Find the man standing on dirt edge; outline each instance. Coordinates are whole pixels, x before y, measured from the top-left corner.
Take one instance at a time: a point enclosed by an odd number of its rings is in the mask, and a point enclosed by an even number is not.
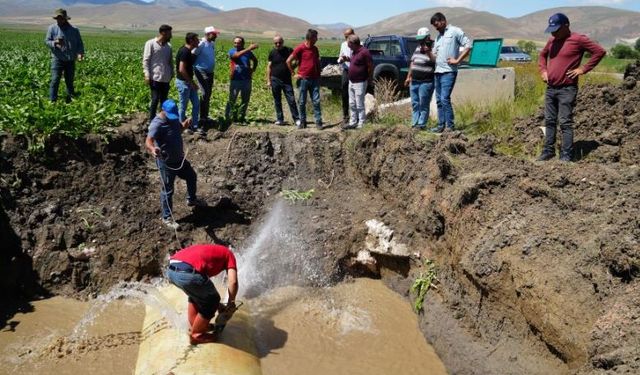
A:
[[[194,66],[195,56],[191,53],[199,44],[198,34],[189,32],[185,37],[185,43],[178,51],[176,55],[176,85],[179,95],[180,107],[179,116],[181,122],[185,121],[188,103],[191,102],[192,108],[192,120],[189,129],[190,132],[197,131],[202,136],[206,136],[205,131],[199,127],[199,114],[200,114],[198,90],[199,88],[194,79]]]
[[[75,66],[75,60],[82,61],[84,57],[84,47],[82,39],[78,29],[73,26],[68,22],[69,18],[65,9],[58,9],[53,17],[57,23],[49,26],[45,40],[46,45],[51,49],[51,78],[49,96],[51,102],[55,102],[58,97],[59,84],[63,73],[67,90],[66,102],[70,102],[75,94],[74,86]]]
[[[556,130],[558,121],[562,134],[560,161],[571,162],[573,142],[573,111],[575,106],[578,88],[578,77],[592,70],[600,61],[606,53],[604,49],[584,35],[571,32],[569,28],[570,23],[568,17],[561,13],[556,13],[549,18],[546,33],[553,34],[540,53],[538,64],[542,79],[547,85],[545,97],[545,135],[543,151],[537,160],[544,161],[551,159],[555,156]],[[591,57],[585,66],[580,67],[583,55],[585,51],[591,52]]]
[[[209,26],[204,29],[205,35],[200,42],[197,48],[191,52],[196,56],[194,66],[194,72],[200,91],[200,124],[205,125],[210,122],[209,115],[210,99],[214,80],[215,62],[215,41],[219,32],[213,26]]]
[[[170,42],[172,35],[172,27],[166,24],[160,26],[158,36],[149,40],[145,43],[142,62],[145,82],[150,88],[151,97],[149,111],[149,121],[153,120],[156,116],[157,108],[168,98],[168,94],[170,87],[170,81],[173,76],[172,53],[172,48]]]
[[[299,106],[300,122],[299,129],[306,128],[306,110],[307,92],[311,97],[313,105],[316,127],[319,131],[323,129],[320,99],[320,88],[319,84],[320,72],[320,57],[318,48],[315,45],[318,39],[318,31],[313,29],[308,29],[304,42],[297,46],[286,61],[287,66],[295,79],[299,80],[299,85],[300,89],[299,96]],[[298,63],[298,74],[294,73],[293,62],[295,59]]]
[[[436,55],[436,60],[435,77],[434,81],[438,114],[438,125],[431,131],[440,133],[447,129],[452,131],[455,129],[453,108],[451,101],[451,96],[457,77],[458,66],[470,52],[471,48],[471,41],[460,28],[448,24],[445,17],[442,13],[438,12],[431,17],[430,22],[438,32],[435,40],[434,49],[434,55]],[[460,47],[464,48],[460,53]]]
[[[343,126],[348,126],[350,121],[349,114],[349,80],[348,73],[352,51],[349,47],[348,42],[349,36],[355,34],[353,28],[346,28],[344,32],[345,41],[341,44],[339,56],[337,61],[340,65],[342,69],[341,84],[341,96],[342,102],[343,122]]]
[[[284,116],[282,106],[282,92],[287,102],[293,119],[296,126],[300,125],[298,108],[295,99],[295,95],[292,83],[291,75],[286,64],[287,58],[291,55],[292,51],[291,47],[284,46],[284,38],[280,35],[276,35],[273,39],[274,43],[274,47],[271,51],[268,57],[267,73],[266,77],[267,81],[267,85],[271,90],[274,99],[274,103],[276,114],[276,118],[275,125],[284,125]]]
[[[236,260],[234,255],[226,246],[207,244],[205,245],[193,245],[179,251],[170,257],[167,275],[172,284],[184,291],[188,297],[188,319],[191,330],[189,336],[191,345],[215,342],[216,338],[215,333],[208,333],[210,321],[218,310],[230,317],[235,309],[235,300],[238,290],[238,282]],[[220,296],[210,278],[225,270],[227,271],[228,285],[228,301],[225,307],[220,303]]]
[[[179,177],[185,180],[187,185],[187,206],[206,206],[205,202],[197,198],[197,176],[191,165],[184,154],[182,134],[182,130],[188,128],[191,120],[187,119],[180,124],[177,104],[169,98],[162,105],[162,110],[151,122],[145,144],[146,148],[155,158],[160,174],[162,184],[160,197],[163,223],[171,229],[177,229],[178,225],[173,216],[172,205],[175,177]]]

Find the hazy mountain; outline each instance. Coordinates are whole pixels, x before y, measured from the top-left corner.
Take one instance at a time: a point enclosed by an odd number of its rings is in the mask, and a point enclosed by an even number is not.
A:
[[[542,10],[519,18],[506,18],[492,13],[475,11],[465,8],[433,8],[405,13],[385,19],[376,23],[358,28],[357,32],[363,35],[370,34],[395,34],[414,35],[419,27],[430,27],[433,35],[436,31],[429,25],[431,16],[438,11],[444,13],[449,23],[463,28],[466,33],[473,38],[480,38],[501,37],[507,39],[522,39],[538,41],[546,41],[549,35],[544,33],[549,16],[557,12],[563,12],[570,18],[572,31],[586,34],[604,45],[609,46],[623,39],[628,40],[640,37],[640,12],[636,12],[605,7],[567,7]]]
[[[259,8],[246,8],[229,11],[222,11],[198,0],[156,0],[150,3],[139,0],[57,0],[49,1],[27,0],[0,0],[0,23],[43,25],[51,24],[53,11],[57,8],[66,8],[75,25],[128,30],[135,29],[156,30],[159,25],[165,23],[172,25],[176,31],[200,31],[204,26],[213,25],[226,34],[240,34],[250,36],[270,36],[279,33],[287,37],[301,38],[308,28],[318,28],[321,38],[336,37],[342,40],[342,31],[349,25],[345,22],[314,26],[306,21],[280,13],[267,11]],[[387,34],[414,35],[420,27],[430,27],[429,21],[434,12],[440,11],[445,14],[450,24],[462,27],[471,38],[500,37],[513,40],[524,39],[542,42],[549,38],[544,32],[549,15],[559,11],[567,14],[571,21],[571,30],[586,34],[606,46],[610,46],[620,40],[628,41],[640,37],[640,12],[636,12],[603,7],[572,7],[547,9],[516,18],[507,18],[487,12],[482,12],[464,8],[431,8],[399,14],[369,25],[354,27],[359,36]]]

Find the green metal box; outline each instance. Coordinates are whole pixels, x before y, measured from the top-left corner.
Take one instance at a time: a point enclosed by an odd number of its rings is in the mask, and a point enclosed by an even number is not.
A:
[[[502,47],[503,39],[501,38],[495,38],[493,39],[478,39],[474,40],[468,65],[471,67],[496,67]]]

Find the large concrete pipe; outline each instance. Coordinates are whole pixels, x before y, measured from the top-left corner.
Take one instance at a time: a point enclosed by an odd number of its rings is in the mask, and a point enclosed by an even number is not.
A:
[[[255,347],[253,333],[248,315],[245,308],[239,309],[229,322],[216,343],[190,346],[187,331],[174,328],[163,315],[162,308],[172,308],[186,315],[187,303],[187,298],[184,293],[173,285],[159,288],[159,296],[168,306],[160,308],[147,303],[143,329],[142,340],[139,350],[135,374],[142,375],[165,375],[169,374],[182,375],[196,374],[201,375],[261,375],[260,362]]]

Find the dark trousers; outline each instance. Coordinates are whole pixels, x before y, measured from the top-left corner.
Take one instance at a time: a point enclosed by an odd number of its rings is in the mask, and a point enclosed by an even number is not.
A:
[[[163,219],[169,219],[172,215],[172,200],[174,192],[174,188],[175,178],[178,177],[186,181],[187,189],[187,200],[191,201],[196,199],[197,189],[197,175],[188,160],[184,160],[180,165],[168,165],[163,159],[156,159],[156,163],[158,167],[161,179],[161,193],[160,195],[162,214]]]
[[[167,100],[170,87],[170,83],[166,82],[150,81],[149,85],[151,93],[151,100],[149,110],[149,121],[155,118],[158,106],[161,106],[164,101]]]
[[[286,83],[280,79],[275,77],[271,77],[271,87],[276,113],[276,117],[277,121],[284,122],[284,116],[282,106],[282,93],[284,93],[286,101],[287,101],[293,120],[296,121],[299,119],[299,114],[295,100],[295,96],[293,88],[292,83]]]
[[[348,70],[344,69],[342,70],[341,85],[341,93],[342,105],[343,119],[348,121],[349,117],[349,85]]]
[[[201,120],[210,118],[209,117],[210,100],[212,91],[214,77],[213,71],[211,73],[197,69],[194,69],[195,76],[198,83],[200,94],[200,118]]]
[[[56,59],[52,59],[51,66],[51,80],[50,84],[49,97],[51,101],[56,101],[58,97],[59,84],[63,75],[64,76],[67,92],[67,98],[69,99],[73,97],[75,93],[74,88],[75,60],[69,61],[64,61]]]
[[[556,131],[558,124],[562,132],[561,155],[571,157],[573,142],[573,112],[576,102],[578,88],[574,85],[571,86],[562,86],[560,87],[548,86],[545,95],[545,139],[543,152],[549,154],[555,154]]]

